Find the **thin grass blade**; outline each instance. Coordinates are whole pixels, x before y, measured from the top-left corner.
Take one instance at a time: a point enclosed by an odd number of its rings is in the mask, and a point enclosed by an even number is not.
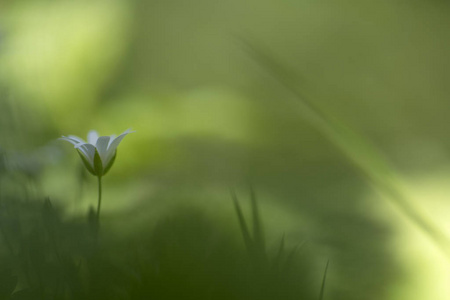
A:
[[[238,217],[240,228],[243,236],[244,242],[248,251],[251,251],[253,242],[252,241],[246,222],[240,206],[238,202],[238,199],[234,190],[231,190],[231,196],[233,200],[236,213]]]
[[[272,269],[278,271],[285,251],[285,236],[284,233],[281,239],[279,248],[276,256],[274,260],[272,265]]]
[[[254,188],[250,185],[250,191],[252,212],[253,230],[253,238],[255,247],[262,253],[265,253],[265,242],[263,229],[259,211],[256,195]]]
[[[326,279],[329,265],[329,260],[327,260],[327,261],[323,277],[322,282],[321,289],[320,293],[319,300],[323,300],[324,299],[324,295]]]

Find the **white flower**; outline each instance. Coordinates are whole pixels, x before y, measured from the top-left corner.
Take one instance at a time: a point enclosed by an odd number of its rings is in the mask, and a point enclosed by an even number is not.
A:
[[[65,136],[61,137],[60,139],[67,141],[73,144],[78,151],[82,160],[89,172],[96,176],[102,176],[106,174],[113,165],[116,155],[116,149],[124,137],[128,134],[134,132],[129,129],[116,137],[115,135],[107,136],[99,136],[96,130],[89,131],[87,138],[88,142],[85,142],[83,139],[73,135]]]

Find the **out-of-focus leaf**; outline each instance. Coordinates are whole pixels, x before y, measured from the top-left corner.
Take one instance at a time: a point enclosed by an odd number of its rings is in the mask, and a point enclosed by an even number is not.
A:
[[[0,273],[0,300],[5,300],[9,299],[17,284],[18,280],[17,276],[12,275],[10,270],[1,270]]]
[[[41,299],[39,292],[37,289],[27,288],[28,289],[23,289],[14,293],[11,298],[11,300],[34,300]]]
[[[406,195],[404,189],[405,185],[400,176],[380,151],[365,137],[342,122],[337,120],[325,110],[314,103],[300,91],[294,72],[280,62],[264,48],[249,41],[241,40],[249,54],[288,90],[294,94],[301,108],[302,116],[306,119],[337,147],[348,160],[355,166],[357,171],[372,184],[386,194],[388,199],[394,203],[402,212],[406,216],[418,226],[428,237],[446,256],[450,261],[450,242],[449,238],[434,221],[411,201]]]

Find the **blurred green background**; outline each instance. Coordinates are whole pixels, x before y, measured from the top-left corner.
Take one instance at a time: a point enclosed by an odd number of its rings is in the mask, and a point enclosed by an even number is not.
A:
[[[218,1],[195,0],[152,1],[138,0],[52,1],[1,1],[0,6],[0,149],[3,156],[0,197],[48,199],[61,210],[61,218],[68,222],[85,218],[90,207],[96,205],[96,179],[85,173],[76,153],[69,144],[56,140],[59,136],[73,134],[84,138],[91,128],[103,135],[118,134],[130,127],[137,131],[125,138],[119,148],[116,163],[104,181],[102,228],[116,238],[116,248],[128,252],[127,243],[149,231],[156,232],[149,245],[172,239],[195,252],[210,225],[229,237],[238,250],[244,246],[229,189],[236,189],[242,209],[250,222],[250,184],[256,192],[268,251],[276,252],[283,234],[287,248],[304,243],[297,257],[310,268],[304,290],[318,298],[326,260],[330,261],[324,299],[448,299],[450,292],[449,252],[445,252],[449,223],[450,141],[447,125],[450,112],[450,61],[447,56],[450,45],[450,6],[446,1],[428,0],[399,1],[395,0],[367,1],[346,0]],[[443,237],[438,237],[423,224],[433,223]],[[401,190],[401,202],[393,191]]]

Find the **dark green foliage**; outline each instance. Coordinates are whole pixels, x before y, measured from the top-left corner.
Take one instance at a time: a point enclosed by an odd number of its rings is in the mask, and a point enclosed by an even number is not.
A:
[[[297,257],[298,251],[304,243],[295,247],[290,250],[285,250],[285,239],[283,235],[277,252],[273,257],[267,253],[263,231],[263,224],[262,224],[255,192],[251,186],[250,196],[252,216],[253,232],[251,237],[241,208],[239,204],[238,199],[234,191],[231,192],[239,222],[241,231],[245,242],[249,263],[247,272],[248,276],[253,279],[247,285],[250,299],[310,299],[310,295],[306,296],[302,296],[306,291],[311,292],[311,281],[306,264],[301,264]],[[305,273],[298,273],[299,270]]]
[[[301,262],[301,256],[285,249],[283,237],[280,247],[273,256],[267,251],[256,197],[253,191],[251,195],[252,219],[252,233],[248,230],[245,218],[236,197],[234,198],[237,215],[246,240],[247,249],[243,251],[240,240],[236,241],[230,231],[221,227],[196,208],[182,207],[163,217],[152,230],[140,230],[132,237],[118,237],[106,227],[99,231],[87,220],[64,220],[63,216],[49,199],[23,201],[13,197],[2,199],[0,215],[1,236],[0,257],[3,267],[0,271],[0,300],[33,299],[89,300],[109,299],[313,299],[317,294],[311,287],[307,264]]]
[[[4,269],[0,271],[0,300],[4,300],[9,299],[9,298],[17,284],[17,276],[12,275],[12,273],[10,269]]]

